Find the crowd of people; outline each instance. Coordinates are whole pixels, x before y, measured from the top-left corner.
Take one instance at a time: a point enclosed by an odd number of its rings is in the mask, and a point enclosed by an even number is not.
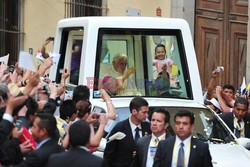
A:
[[[205,101],[204,103],[206,104],[218,114],[231,130],[235,135],[237,137],[245,137],[250,138],[250,113],[249,104],[250,98],[249,93],[247,89],[247,87],[240,91],[241,92],[236,92],[236,90],[234,86],[230,84],[225,84],[222,88],[220,85],[216,85],[216,79],[220,74],[220,70],[216,69],[217,70],[212,71],[211,79],[209,83]]]
[[[105,127],[109,119],[116,120],[116,111],[114,106],[110,97],[115,94],[122,95],[138,95],[135,89],[125,89],[126,81],[135,71],[135,67],[126,70],[127,60],[126,55],[118,54],[114,57],[112,64],[108,71],[102,71],[104,89],[101,90],[101,97],[106,104],[107,108],[107,114],[99,114],[91,112],[92,107],[89,99],[90,93],[88,87],[83,85],[79,85],[74,88],[72,99],[65,100],[65,95],[67,91],[65,87],[65,81],[70,75],[69,70],[65,69],[61,75],[61,80],[60,84],[50,81],[45,72],[51,67],[53,63],[51,58],[47,56],[42,48],[42,53],[45,59],[43,63],[39,65],[38,70],[36,73],[24,69],[20,69],[16,63],[13,72],[4,64],[0,64],[0,166],[35,166],[39,167],[46,166],[52,167],[61,166],[109,167],[163,167],[167,166],[178,167],[196,166],[209,167],[213,166],[209,149],[208,144],[192,137],[192,133],[194,129],[195,116],[191,111],[185,110],[179,110],[174,117],[174,124],[175,136],[171,133],[169,112],[163,108],[159,108],[153,111],[150,122],[146,121],[148,117],[149,107],[147,100],[139,96],[135,96],[129,103],[130,116],[125,120],[117,123],[111,131],[108,137],[120,132],[124,133],[127,136],[121,140],[108,141],[105,148],[103,159],[92,154],[99,145],[103,136],[107,135],[105,132]],[[233,85],[217,86],[215,88],[216,78],[220,73],[217,71],[213,71],[211,80],[209,84],[206,103],[222,118],[235,135],[237,137],[245,137],[250,138],[249,96],[246,97],[244,93],[236,95]],[[158,70],[160,78],[166,80],[168,87],[171,83],[171,75],[169,75],[167,67],[171,65],[171,61],[164,58],[164,62],[168,65],[160,64],[161,54],[165,55],[165,48],[161,46],[156,47],[157,59],[154,63]],[[119,89],[117,90],[106,88],[111,83],[116,83]],[[169,94],[168,90],[163,92],[159,90],[159,95]],[[56,117],[55,113],[58,108],[60,114]]]
[[[66,161],[61,161],[59,157],[53,157],[52,154],[61,153],[60,156],[66,153],[73,156],[76,160],[68,159],[70,164],[74,166],[101,166],[102,162],[101,158],[95,157],[92,153],[99,145],[102,138],[105,134],[104,128],[109,119],[115,120],[116,116],[116,112],[109,95],[105,90],[101,90],[102,99],[106,104],[108,110],[107,114],[99,114],[91,112],[92,106],[89,100],[90,93],[88,86],[79,85],[74,88],[73,95],[70,99],[65,99],[67,92],[65,85],[65,81],[70,75],[69,70],[65,69],[61,75],[61,81],[59,84],[49,80],[47,72],[53,64],[52,58],[47,55],[43,45],[42,52],[44,61],[37,66],[37,72],[33,72],[26,69],[22,69],[18,67],[18,62],[12,69],[3,63],[0,66],[0,166],[53,166],[58,163],[62,163],[66,165]],[[78,160],[77,155],[81,157],[83,153],[85,159]],[[47,39],[44,45],[46,45],[53,39]],[[59,115],[54,113],[59,111]]]

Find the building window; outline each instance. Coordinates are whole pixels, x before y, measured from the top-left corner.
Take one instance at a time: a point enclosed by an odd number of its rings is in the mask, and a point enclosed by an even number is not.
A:
[[[102,0],[65,0],[65,18],[74,17],[91,16],[99,16],[106,15],[107,9],[104,5]]]
[[[17,60],[18,55],[20,50],[19,42],[22,34],[20,30],[19,15],[20,15],[21,1],[11,0],[7,0],[9,1],[1,1],[0,6],[0,56],[4,56],[5,55],[10,54],[9,61],[9,65],[14,64]]]

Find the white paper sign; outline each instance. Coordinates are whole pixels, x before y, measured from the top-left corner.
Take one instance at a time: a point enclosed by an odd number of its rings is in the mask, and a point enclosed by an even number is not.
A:
[[[53,62],[54,63],[52,64],[57,66],[60,58],[60,54],[55,53],[51,53],[50,51],[49,56],[52,57]]]
[[[0,62],[6,64],[7,66],[9,58],[9,54],[5,55],[7,56],[0,57]]]
[[[28,52],[20,51],[18,65],[21,69],[22,68],[35,72],[37,72],[36,61],[35,57],[29,53]]]

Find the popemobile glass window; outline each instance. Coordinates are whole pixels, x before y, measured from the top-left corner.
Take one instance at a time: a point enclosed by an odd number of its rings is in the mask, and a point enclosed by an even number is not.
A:
[[[106,90],[112,97],[129,96],[134,96],[139,95],[149,97],[160,97],[188,99],[192,99],[193,95],[192,95],[190,79],[188,73],[189,73],[186,61],[186,56],[181,31],[177,30],[165,30],[155,29],[151,30],[147,29],[103,29],[105,28],[99,30],[97,53],[97,59],[95,76],[98,87],[94,92],[102,88]]]

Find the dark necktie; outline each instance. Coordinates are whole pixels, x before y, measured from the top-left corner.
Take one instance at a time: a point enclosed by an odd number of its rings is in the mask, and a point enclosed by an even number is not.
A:
[[[140,137],[140,133],[139,135],[140,128],[136,127],[135,132],[135,141],[137,141]]]
[[[153,143],[157,146],[159,142],[159,138],[155,138],[154,142],[156,143]]]
[[[235,131],[235,135],[238,139],[239,138],[241,137],[240,132],[240,131],[237,127],[236,125]],[[238,122],[239,128],[241,128],[241,120],[236,121]]]
[[[184,143],[182,142],[181,141],[179,150],[178,154],[177,167],[184,167],[184,148],[183,150]]]

